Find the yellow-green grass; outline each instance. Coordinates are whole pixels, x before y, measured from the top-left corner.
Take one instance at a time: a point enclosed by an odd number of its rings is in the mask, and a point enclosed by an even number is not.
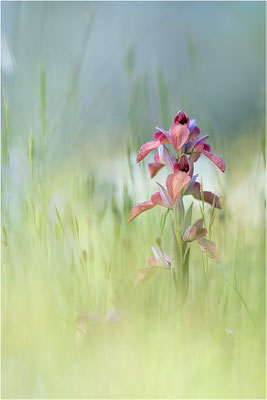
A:
[[[265,288],[264,257],[265,231],[264,222],[263,169],[260,150],[253,141],[254,152],[250,152],[252,141],[245,136],[227,148],[227,171],[222,185],[223,211],[217,211],[211,238],[217,245],[222,261],[219,266],[202,254],[196,243],[191,244],[190,275],[190,291],[183,313],[179,307],[178,295],[170,271],[160,271],[148,281],[136,288],[132,287],[138,269],[146,266],[146,260],[160,232],[164,209],[158,207],[142,215],[128,225],[127,218],[132,205],[140,198],[142,190],[151,194],[148,175],[140,173],[140,167],[133,165],[133,184],[125,161],[112,160],[129,178],[126,187],[122,179],[114,180],[114,174],[93,180],[93,173],[97,173],[97,167],[88,175],[83,167],[72,170],[72,165],[67,160],[60,170],[47,171],[41,181],[34,173],[32,188],[20,198],[16,210],[3,209],[2,251],[2,398],[263,398],[265,394],[264,379],[265,344],[264,325],[264,294]],[[169,212],[162,236],[164,250],[170,254],[170,224],[173,216]],[[200,217],[199,203],[194,200],[194,217]],[[210,207],[204,209],[209,220]],[[187,206],[194,199],[188,198]]]

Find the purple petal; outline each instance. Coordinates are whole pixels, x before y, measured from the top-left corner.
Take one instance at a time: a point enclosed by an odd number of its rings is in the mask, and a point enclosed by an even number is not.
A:
[[[189,123],[188,128],[190,131],[190,132],[193,131],[194,127],[195,129],[196,124],[196,120],[195,119],[191,119]]]
[[[163,144],[161,145],[160,145],[158,149],[159,157],[160,161],[164,164],[168,166],[172,171],[174,166],[177,161],[175,157],[171,151]]]

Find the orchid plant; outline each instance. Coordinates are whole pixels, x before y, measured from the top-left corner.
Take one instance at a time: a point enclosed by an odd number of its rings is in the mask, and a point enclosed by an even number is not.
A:
[[[207,239],[208,230],[204,226],[205,218],[203,213],[205,207],[201,209],[202,217],[191,224],[192,212],[192,203],[185,214],[183,196],[192,195],[195,199],[209,203],[213,208],[221,208],[220,200],[217,195],[209,191],[203,191],[201,185],[197,180],[198,175],[194,175],[194,165],[202,154],[208,158],[224,173],[226,164],[222,158],[212,153],[210,145],[206,143],[208,135],[200,136],[200,130],[194,118],[190,120],[184,111],[179,111],[174,119],[174,124],[170,126],[168,131],[157,127],[157,132],[153,135],[154,140],[141,146],[137,159],[138,163],[144,159],[150,152],[157,149],[158,153],[154,157],[154,162],[148,164],[151,179],[155,177],[160,169],[167,166],[171,171],[166,180],[166,188],[157,182],[158,191],[151,196],[150,200],[138,204],[131,210],[128,221],[132,220],[142,213],[159,205],[173,211],[174,217],[174,226],[171,224],[172,253],[170,258],[162,249],[160,238],[158,242],[158,247],[152,247],[153,255],[147,259],[148,267],[140,269],[135,282],[135,286],[151,277],[160,268],[172,270],[175,282],[179,285],[188,286],[188,270],[190,250],[189,244],[196,240],[200,248],[205,254],[219,264],[220,258],[215,243]],[[175,156],[166,145],[171,144],[175,151]]]

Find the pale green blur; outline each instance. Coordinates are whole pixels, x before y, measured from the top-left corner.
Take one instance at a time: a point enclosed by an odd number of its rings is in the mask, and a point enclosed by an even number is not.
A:
[[[19,68],[15,40],[22,37],[14,33],[10,41],[17,59],[17,72],[2,77],[5,101],[2,99],[2,398],[265,398],[265,296],[264,247],[265,246],[264,204],[263,82],[261,28],[254,32],[255,16],[261,15],[263,5],[156,4],[150,13],[148,4],[144,4],[148,27],[164,17],[165,38],[173,38],[171,14],[181,19],[176,35],[187,27],[190,36],[177,56],[188,52],[180,66],[193,86],[186,85],[174,67],[171,71],[162,63],[162,58],[143,63],[138,51],[149,59],[149,44],[142,46],[142,31],[137,35],[133,47],[131,39],[118,52],[122,60],[119,76],[112,75],[112,71],[99,70],[88,77],[68,74],[63,61],[67,54],[66,48],[61,55],[53,51],[53,47],[63,43],[54,39],[66,35],[66,23],[61,12],[77,29],[85,8],[95,12],[91,30],[88,28],[88,13],[85,16],[80,42],[74,34],[72,49],[76,49],[76,57],[71,53],[72,65],[79,65],[80,53],[84,58],[83,64],[98,69],[89,49],[82,44],[87,31],[88,41],[94,49],[103,48],[101,32],[108,27],[100,21],[116,22],[115,15],[125,28],[113,30],[111,36],[125,32],[131,15],[124,10],[130,7],[141,27],[142,4],[50,4],[42,11],[45,3],[4,5],[7,16],[11,14],[21,21],[15,29],[26,32],[31,29],[40,36],[37,20],[42,17],[49,46],[44,47],[47,54],[36,64],[32,60],[39,58],[38,50],[29,51],[30,65],[35,74],[30,81],[23,50],[28,48],[21,42],[17,48],[21,52],[22,71]],[[207,160],[201,159],[195,164],[205,189],[212,190],[221,196],[223,210],[217,210],[211,237],[222,255],[220,266],[203,256],[196,243],[191,243],[190,292],[182,315],[170,271],[160,271],[147,282],[134,289],[134,282],[138,269],[146,266],[151,249],[160,235],[164,250],[170,255],[170,212],[161,235],[161,222],[165,212],[160,206],[141,215],[129,224],[127,221],[132,205],[148,199],[157,190],[154,182],[150,182],[146,160],[138,165],[135,162],[140,143],[151,140],[156,124],[167,129],[177,109],[188,107],[189,116],[196,117],[202,132],[211,135],[212,150],[226,160],[226,172],[223,174]],[[214,79],[210,93],[207,84],[224,59],[219,49],[213,54],[217,66],[200,75],[212,59],[209,53],[204,56],[205,38],[214,36],[200,23],[202,40],[194,29],[194,22],[205,19],[216,25],[211,17],[220,9],[222,16],[216,22],[222,34],[231,20],[234,37],[252,49],[238,84],[234,88],[228,77],[237,69],[235,62],[218,86]],[[164,40],[159,46],[166,62],[171,59],[173,47],[167,48]],[[251,21],[245,39],[234,25]],[[237,42],[224,40],[228,61]],[[194,201],[194,219],[200,218],[199,202]],[[34,29],[26,24],[31,15],[36,17]],[[163,184],[168,171],[161,171],[157,179]],[[106,92],[105,80],[111,71],[110,87]],[[99,104],[91,109],[87,95]],[[244,93],[239,84],[250,79]],[[211,208],[205,205],[206,215],[209,222]],[[187,208],[194,199],[189,196],[186,203]],[[222,90],[227,81],[229,91]],[[102,76],[102,85],[96,86]]]

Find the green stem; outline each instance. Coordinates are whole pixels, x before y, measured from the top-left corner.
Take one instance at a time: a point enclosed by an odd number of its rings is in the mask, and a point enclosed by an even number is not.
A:
[[[9,144],[10,140],[9,133],[9,129],[8,112],[8,107],[6,98],[4,95],[4,105],[5,115],[6,129],[7,145],[7,153],[8,167],[9,165]]]
[[[183,262],[182,245],[182,242],[181,233],[178,226],[178,216],[177,216],[175,208],[174,209],[175,226],[175,231],[178,243],[179,249],[180,258],[181,266],[182,268]]]

